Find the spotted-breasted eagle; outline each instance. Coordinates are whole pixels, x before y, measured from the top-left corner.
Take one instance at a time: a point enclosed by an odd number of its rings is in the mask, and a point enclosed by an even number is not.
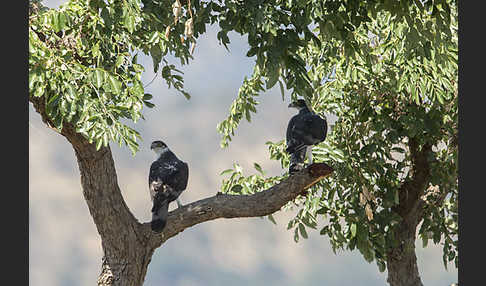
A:
[[[152,142],[150,148],[157,154],[157,159],[150,165],[149,184],[150,195],[153,202],[151,227],[154,232],[161,232],[165,227],[167,220],[169,203],[176,200],[179,208],[181,204],[178,198],[182,192],[186,189],[188,180],[188,164],[178,159],[174,153],[170,150],[164,142],[158,140]]]
[[[291,174],[303,169],[306,153],[309,160],[309,164],[312,164],[312,146],[317,144],[325,140],[327,133],[327,121],[309,109],[303,99],[298,99],[298,100],[289,104],[288,108],[297,108],[300,112],[291,118],[288,124],[286,135],[286,141],[287,145],[286,152],[290,154],[290,160],[289,173]]]

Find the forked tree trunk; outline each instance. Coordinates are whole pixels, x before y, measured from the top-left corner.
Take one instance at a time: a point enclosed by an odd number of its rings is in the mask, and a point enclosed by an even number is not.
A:
[[[112,154],[109,148],[101,148],[98,152],[93,145],[79,140],[75,142],[71,138],[77,159],[81,177],[81,183],[85,199],[98,231],[102,239],[103,256],[101,273],[98,280],[98,285],[142,285],[154,249],[148,248],[148,236],[144,234],[143,225],[138,222],[129,210],[124,201],[118,185]]]
[[[415,251],[416,231],[418,224],[423,219],[424,205],[422,198],[429,183],[430,177],[430,166],[428,160],[428,155],[431,151],[432,145],[426,144],[420,147],[416,138],[410,138],[408,144],[411,156],[412,165],[410,171],[410,179],[403,183],[400,189],[399,196],[399,205],[392,209],[401,216],[401,220],[394,230],[394,237],[398,242],[398,246],[392,249],[387,252],[387,264],[388,276],[387,280],[390,286],[423,286],[418,269],[417,260]]]

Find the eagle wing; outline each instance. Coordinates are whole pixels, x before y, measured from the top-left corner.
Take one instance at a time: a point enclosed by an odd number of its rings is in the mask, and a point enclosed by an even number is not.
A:
[[[287,147],[286,151],[289,153],[293,153],[301,150],[306,146],[314,145],[320,142],[324,141],[327,134],[327,122],[318,115],[311,113],[304,114],[298,114],[291,118],[288,125],[287,132]]]
[[[186,188],[188,179],[188,167],[187,163],[180,161],[165,162],[157,161],[153,162],[150,169],[149,180],[149,187],[152,201],[156,195],[165,197],[169,202],[177,199],[182,192]]]
[[[303,119],[305,123],[306,131],[308,131],[311,136],[311,145],[314,145],[320,142],[324,141],[327,134],[327,122],[317,114],[307,114]]]

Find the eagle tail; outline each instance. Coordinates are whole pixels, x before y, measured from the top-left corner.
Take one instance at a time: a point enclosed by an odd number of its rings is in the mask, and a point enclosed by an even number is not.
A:
[[[292,174],[303,169],[304,167],[304,163],[306,152],[306,148],[301,148],[296,151],[295,152],[290,154],[290,157],[289,174]]]
[[[166,226],[168,213],[169,202],[166,198],[162,198],[157,196],[155,196],[154,200],[154,204],[152,210],[152,215],[151,228],[154,232],[161,233],[165,226]]]

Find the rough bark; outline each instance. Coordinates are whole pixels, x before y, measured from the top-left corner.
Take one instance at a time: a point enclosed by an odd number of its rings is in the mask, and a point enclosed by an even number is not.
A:
[[[142,230],[142,226],[130,212],[123,199],[117,182],[113,159],[109,148],[102,148],[99,152],[91,145],[73,145],[76,155],[81,176],[81,183],[85,199],[92,217],[102,240],[103,256],[101,273],[98,280],[98,285],[142,285],[147,269],[148,264],[153,251],[147,247],[148,238]]]
[[[62,135],[71,143],[74,149],[80,172],[83,194],[102,242],[103,255],[101,271],[97,283],[101,286],[134,286],[143,285],[149,263],[155,250],[170,238],[175,236],[187,228],[203,222],[220,218],[257,217],[271,214],[279,210],[287,203],[305,192],[310,187],[333,172],[332,168],[323,163],[314,164],[282,181],[267,190],[250,195],[231,195],[219,193],[212,197],[204,199],[188,204],[169,213],[167,225],[163,232],[159,234],[153,233],[148,222],[141,224],[131,213],[122,196],[118,185],[116,171],[110,147],[102,147],[99,151],[81,135],[76,132],[72,125],[66,123],[61,131],[55,129],[45,113],[43,100],[38,98],[29,98],[46,125]]]
[[[401,242],[400,246],[391,250],[387,254],[387,264],[388,276],[387,281],[392,286],[422,286],[422,284],[418,269],[415,251],[415,236],[416,224],[401,223],[397,232],[396,230],[396,236]]]
[[[423,216],[424,208],[424,201],[421,199],[428,185],[430,174],[430,168],[427,157],[431,150],[431,145],[426,144],[420,147],[415,138],[410,138],[408,143],[412,161],[410,179],[401,186],[399,196],[399,205],[393,209],[398,213],[402,219],[398,225],[394,230],[394,236],[398,241],[398,246],[389,250],[387,256],[388,283],[392,286],[423,286],[418,269],[415,251],[416,229]]]
[[[159,246],[168,239],[176,235],[191,226],[207,221],[222,218],[260,217],[271,214],[281,209],[284,205],[293,200],[299,195],[304,194],[307,189],[332,173],[333,169],[324,163],[315,163],[270,188],[264,191],[249,195],[231,195],[219,193],[212,197],[200,200],[184,206],[169,213],[167,226],[161,234],[152,236],[150,245],[155,248]],[[150,224],[145,222],[144,227],[147,233],[150,231]]]

